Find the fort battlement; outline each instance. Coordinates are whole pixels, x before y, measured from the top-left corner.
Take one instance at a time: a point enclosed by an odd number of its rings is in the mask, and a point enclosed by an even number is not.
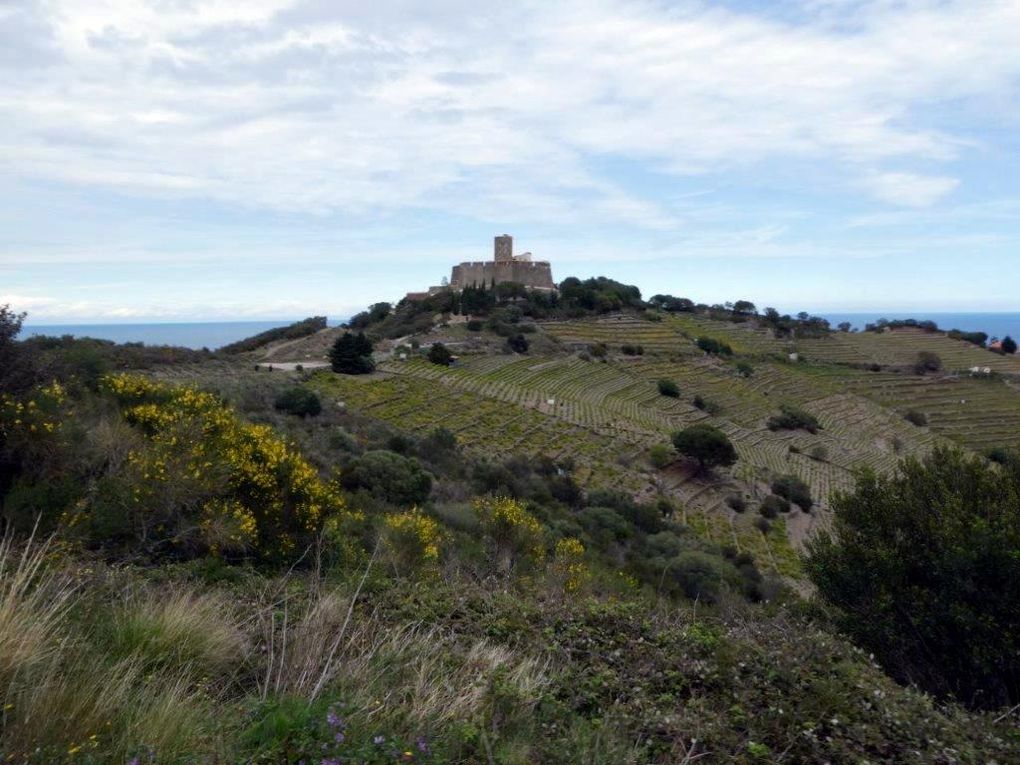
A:
[[[457,290],[470,286],[480,287],[509,282],[519,283],[531,289],[554,291],[556,286],[553,280],[550,263],[543,261],[532,261],[530,253],[518,257],[513,255],[513,244],[511,236],[505,234],[494,238],[494,256],[492,261],[482,261],[464,262],[453,267],[450,280],[450,288]]]
[[[550,262],[531,260],[531,253],[525,253],[520,256],[513,255],[513,242],[511,236],[505,234],[494,238],[494,260],[463,262],[452,267],[448,288],[458,291],[470,286],[475,287],[489,287],[493,285],[511,282],[522,284],[529,289],[547,291],[557,291],[552,275]],[[408,293],[407,298],[414,300],[423,299],[447,287],[432,287],[426,292]]]

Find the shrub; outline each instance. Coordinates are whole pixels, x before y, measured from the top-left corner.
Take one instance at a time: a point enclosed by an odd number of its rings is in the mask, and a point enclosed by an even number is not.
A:
[[[759,508],[759,513],[764,517],[770,519],[774,519],[781,513],[788,513],[791,508],[790,502],[782,496],[773,494],[766,497],[762,502]]]
[[[692,405],[696,408],[709,414],[715,416],[722,412],[722,407],[715,401],[705,398],[699,394],[692,399]]]
[[[915,410],[908,410],[904,416],[905,420],[918,427],[925,427],[928,423],[928,418],[925,413]]]
[[[384,530],[383,537],[386,547],[397,570],[403,573],[419,570],[433,566],[439,562],[441,534],[436,521],[415,507],[403,513],[387,515],[383,522]]]
[[[792,404],[783,404],[780,408],[780,413],[769,418],[767,426],[771,431],[803,429],[813,434],[818,432],[821,427],[817,419],[811,414]]]
[[[740,361],[735,365],[735,369],[738,375],[745,378],[750,378],[754,373],[754,368],[748,361]]]
[[[479,332],[483,330],[484,325],[482,321],[477,319],[473,319],[466,322],[466,329],[471,332]]]
[[[507,340],[507,346],[509,350],[515,353],[522,354],[527,353],[530,344],[523,334],[515,334]]]
[[[542,528],[537,519],[528,512],[520,501],[506,497],[489,497],[475,501],[475,509],[479,516],[483,530],[490,544],[491,558],[499,572],[508,574],[518,569],[531,567],[544,559],[545,551]]]
[[[453,362],[453,354],[443,343],[435,342],[430,348],[427,355],[428,360],[435,365],[448,366]]]
[[[936,354],[930,351],[922,351],[917,354],[914,366],[914,372],[919,375],[938,372],[942,370],[943,364],[941,358]]]
[[[673,439],[674,448],[682,455],[697,461],[699,472],[705,472],[716,466],[728,466],[734,464],[737,460],[737,453],[727,436],[720,429],[707,425],[696,425],[674,434]]]
[[[732,348],[726,343],[713,338],[703,337],[696,340],[697,347],[706,353],[714,355],[731,356],[733,352]]]
[[[813,460],[824,462],[828,460],[828,451],[826,447],[822,445],[817,445],[811,448],[809,455]]]
[[[356,375],[372,373],[375,367],[372,358],[373,346],[363,333],[354,334],[350,332],[346,332],[337,339],[331,349],[329,355],[332,371],[343,374]]]
[[[747,505],[745,498],[740,495],[731,495],[726,498],[726,505],[736,512],[741,513],[745,512]]]
[[[726,584],[727,579],[733,572],[732,568],[719,556],[696,550],[689,550],[680,553],[672,560],[668,570],[673,579],[688,598],[709,603],[717,601]]]
[[[581,589],[590,577],[590,572],[585,562],[585,547],[577,538],[567,537],[559,540],[555,546],[553,564],[553,570],[565,593],[576,593]]]
[[[263,557],[286,558],[311,541],[326,522],[350,516],[337,486],[321,482],[314,468],[290,445],[278,438],[269,426],[250,424],[239,419],[217,396],[193,388],[167,385],[130,374],[105,377],[101,388],[118,403],[124,418],[143,437],[142,447],[129,452],[123,466],[99,484],[90,512],[67,522],[87,520],[97,538],[104,544],[134,538],[157,550],[178,554],[255,552]],[[113,534],[102,524],[115,522]]]
[[[825,532],[808,542],[807,570],[822,597],[837,610],[839,626],[865,649],[872,652],[891,675],[940,697],[952,695],[969,706],[989,709],[1020,703],[1020,555],[1020,469],[1001,468],[954,450],[939,448],[923,460],[903,460],[893,476],[860,471],[854,492],[836,495],[833,503],[834,523],[831,534]]]
[[[365,490],[373,496],[390,504],[410,506],[424,503],[428,498],[432,485],[432,478],[423,468],[417,459],[403,456],[387,450],[375,450],[367,452],[350,463],[342,473],[341,484],[350,491]]]
[[[644,354],[644,347],[640,345],[625,344],[621,346],[621,352],[625,355],[635,356]]]
[[[1004,355],[1009,355],[1016,354],[1018,349],[1018,344],[1013,338],[1007,335],[1001,342],[1001,350]]]
[[[679,387],[675,381],[667,378],[658,380],[657,385],[658,390],[661,395],[674,398],[678,398],[680,394]]]
[[[802,480],[795,476],[787,475],[776,479],[772,483],[771,487],[774,494],[784,498],[797,505],[805,511],[809,511],[814,504],[810,492],[810,487]]]
[[[674,451],[668,444],[655,444],[649,450],[649,457],[653,466],[658,469],[662,469],[668,466],[674,460]]]
[[[274,407],[278,410],[300,417],[315,416],[321,412],[321,402],[318,395],[314,391],[301,387],[293,387],[280,392],[274,402]]]

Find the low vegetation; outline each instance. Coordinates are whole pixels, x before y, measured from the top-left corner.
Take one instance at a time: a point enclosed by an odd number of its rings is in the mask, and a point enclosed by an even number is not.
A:
[[[312,335],[327,327],[327,317],[322,316],[308,318],[285,326],[268,330],[243,340],[224,346],[219,350],[227,354],[235,354],[253,351],[277,341],[298,339]]]
[[[816,417],[796,405],[785,403],[780,406],[780,412],[770,417],[766,425],[771,431],[786,430],[804,430],[815,435],[822,427]]]

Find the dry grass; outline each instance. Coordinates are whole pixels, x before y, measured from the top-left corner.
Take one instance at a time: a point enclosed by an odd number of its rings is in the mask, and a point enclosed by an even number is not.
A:
[[[11,537],[6,537],[0,544],[0,688],[7,688],[20,677],[52,659],[60,650],[59,634],[74,588],[69,579],[51,573],[43,569],[49,545],[28,543],[19,551],[14,547]]]
[[[129,598],[115,610],[109,625],[108,644],[110,653],[117,658],[134,658],[150,669],[161,669],[201,676],[223,677],[242,664],[247,653],[247,641],[234,620],[232,607],[222,596],[215,594],[197,594],[183,588],[177,588],[167,593],[146,591]]]

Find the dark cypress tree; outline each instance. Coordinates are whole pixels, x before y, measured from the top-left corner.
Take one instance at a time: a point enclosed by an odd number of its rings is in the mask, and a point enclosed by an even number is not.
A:
[[[371,357],[372,345],[362,332],[356,335],[346,331],[342,336],[337,339],[330,352],[329,357],[333,371],[344,374],[366,374],[374,371],[374,363]]]

